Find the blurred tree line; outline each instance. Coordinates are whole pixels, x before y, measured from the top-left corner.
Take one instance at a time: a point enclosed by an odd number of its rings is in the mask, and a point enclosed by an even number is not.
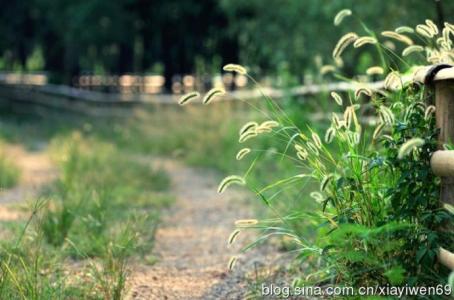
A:
[[[52,81],[70,83],[73,77],[83,73],[108,74],[141,73],[164,73],[168,84],[172,75],[199,72],[216,72],[224,63],[239,62],[252,68],[260,74],[273,74],[284,71],[297,76],[316,70],[320,64],[329,63],[331,51],[338,38],[346,32],[360,30],[362,25],[356,18],[350,18],[340,27],[333,27],[333,17],[340,9],[349,8],[370,28],[378,31],[404,25],[413,26],[429,18],[439,22],[452,16],[454,11],[454,1],[442,0],[404,0],[394,1],[372,0],[367,1],[349,0],[131,0],[92,0],[88,1],[68,0],[15,0],[3,1],[0,10],[0,69],[22,71],[44,70],[49,72]]]

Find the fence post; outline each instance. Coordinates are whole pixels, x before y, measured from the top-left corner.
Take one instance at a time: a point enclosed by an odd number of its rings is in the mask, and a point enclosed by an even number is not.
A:
[[[433,91],[435,95],[436,117],[436,126],[440,129],[439,140],[439,147],[442,149],[442,145],[446,143],[454,143],[454,68],[446,65],[441,65],[424,68],[415,74],[415,80],[433,87]],[[435,175],[442,177],[441,184],[440,199],[442,203],[454,205],[454,150],[439,150],[433,154],[431,161],[431,167]],[[440,263],[454,271],[454,253],[440,247],[438,255]]]
[[[454,143],[454,71],[453,73],[453,79],[439,80],[434,83],[436,114],[436,124],[440,131],[439,137],[440,147],[446,143]],[[444,172],[442,179],[441,186],[441,202],[453,205],[454,203],[454,172]],[[449,169],[450,163],[454,161],[454,151],[444,152],[444,162],[441,169],[446,171]],[[431,163],[434,168],[434,159]],[[437,171],[433,168],[435,173]]]

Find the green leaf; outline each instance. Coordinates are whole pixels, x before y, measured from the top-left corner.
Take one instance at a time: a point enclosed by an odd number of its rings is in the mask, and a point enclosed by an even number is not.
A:
[[[270,207],[271,205],[270,203],[264,195],[257,190],[256,191],[257,195],[259,195],[260,199],[264,202],[266,206]]]
[[[420,263],[422,259],[426,254],[428,250],[427,248],[419,248],[418,252],[417,250],[416,259],[417,263]]]
[[[389,281],[392,285],[398,285],[403,283],[405,279],[405,275],[406,271],[403,267],[399,265],[388,270],[384,273],[384,275]]]

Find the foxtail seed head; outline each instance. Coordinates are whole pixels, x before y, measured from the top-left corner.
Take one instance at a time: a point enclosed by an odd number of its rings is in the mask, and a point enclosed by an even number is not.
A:
[[[300,138],[304,141],[308,141],[309,139],[308,138],[304,133],[300,132],[299,135]]]
[[[325,134],[325,142],[328,144],[332,142],[333,138],[334,138],[336,133],[336,129],[332,127],[328,128],[328,129]]]
[[[449,42],[450,40],[450,35],[454,33],[452,30],[447,27],[446,27],[444,28],[443,28],[442,32],[442,36],[446,42]]]
[[[424,114],[424,118],[427,120],[429,119],[436,110],[436,107],[432,105],[431,105],[427,107]]]
[[[300,151],[296,152],[296,154],[298,158],[299,159],[303,161],[307,159],[308,155],[307,151],[304,150],[304,152]]]
[[[311,196],[315,201],[319,203],[323,202],[324,199],[322,194],[318,192],[311,192],[310,194],[310,198]]]
[[[454,206],[447,203],[444,203],[443,206],[443,208],[450,212],[450,213],[454,215]]]
[[[320,68],[320,73],[323,75],[334,72],[336,69],[336,67],[332,65],[325,65]]]
[[[389,73],[385,79],[384,85],[386,89],[391,90],[397,90],[402,89],[402,82],[400,77],[397,72],[393,71],[394,72]]]
[[[241,231],[240,229],[237,229],[233,231],[230,235],[228,241],[228,245],[229,245],[233,244],[236,240],[237,237]]]
[[[236,263],[238,258],[236,256],[232,256],[229,261],[228,263],[228,267],[229,271],[232,271],[235,266]]]
[[[359,37],[358,36],[356,33],[351,32],[346,34],[342,37],[340,39],[336,45],[334,49],[332,54],[333,58],[337,59],[340,58],[341,55],[344,50]]]
[[[452,42],[450,39],[450,31],[445,28],[443,30],[443,36],[437,39],[437,44],[445,51],[450,51],[452,48]]]
[[[344,112],[344,116],[345,124],[346,128],[349,129],[351,125],[353,117],[353,111],[351,106],[348,106]]]
[[[378,137],[381,133],[383,129],[386,124],[382,122],[381,122],[375,129],[373,133],[373,138],[374,140],[378,138]]]
[[[277,121],[271,120],[267,121],[265,121],[260,124],[260,127],[264,127],[273,128],[278,127],[280,125]]]
[[[256,127],[257,129],[258,124],[257,122],[251,121],[252,122],[247,122],[247,123],[243,125],[239,131],[239,134],[240,136],[244,134],[249,131],[255,131]]]
[[[371,97],[373,94],[372,90],[366,87],[361,87],[355,90],[355,98],[357,101],[360,97],[362,93],[363,94],[369,97]]]
[[[434,37],[433,28],[432,30],[429,26],[421,24],[416,26],[416,33],[423,37],[429,38],[430,39]]]
[[[340,11],[335,15],[334,22],[333,22],[335,26],[337,26],[341,24],[344,19],[352,14],[352,11],[349,9],[344,9]]]
[[[429,19],[426,19],[425,21],[426,25],[430,28],[433,34],[436,35],[439,33],[439,30],[435,23]]]
[[[269,120],[271,121],[266,121],[261,123],[256,129],[256,131],[258,134],[263,133],[268,133],[272,132],[273,128],[278,127],[279,125],[279,123],[275,121]]]
[[[297,156],[300,160],[306,160],[308,156],[308,152],[300,145],[296,144],[295,147],[296,152]]]
[[[410,54],[424,51],[424,47],[417,45],[413,45],[405,48],[402,53],[402,57],[403,55],[404,57],[410,55]]]
[[[300,144],[295,144],[295,145],[294,147],[296,151],[303,151],[304,150],[303,146],[299,145]]]
[[[252,226],[258,224],[258,220],[256,219],[243,219],[235,221],[235,225],[239,227]]]
[[[251,130],[247,131],[241,135],[240,135],[239,139],[239,143],[242,143],[252,138],[257,136],[259,134],[255,131],[257,130]]]
[[[272,132],[272,128],[260,126],[259,125],[256,129],[256,133],[259,134],[266,133],[270,133]]]
[[[221,96],[225,94],[225,90],[217,88],[214,88],[207,92],[207,93],[204,97],[202,103],[206,105],[210,103],[213,99],[219,96]]]
[[[398,152],[398,159],[401,159],[408,155],[412,150],[420,147],[424,145],[425,143],[425,141],[423,139],[419,138],[413,138],[404,143],[400,148]]]
[[[230,175],[232,176],[228,176],[222,180],[218,187],[218,190],[217,190],[219,194],[223,193],[227,188],[229,186],[233,184],[241,185],[245,185],[246,182],[245,182],[244,178],[236,175]]]
[[[379,113],[382,120],[384,124],[393,125],[394,123],[395,117],[391,110],[387,107],[382,105],[382,106],[379,107]]]
[[[244,157],[249,153],[251,152],[251,149],[249,148],[244,148],[240,150],[239,151],[236,156],[237,161],[238,160],[240,160]]]
[[[312,152],[313,154],[318,156],[319,155],[319,151],[317,146],[316,146],[311,142],[310,141],[306,143],[308,150]]]
[[[179,105],[184,105],[193,100],[200,97],[200,95],[199,93],[194,91],[186,94],[181,97],[180,96],[179,102],[178,100]]]
[[[450,22],[445,22],[444,24],[445,28],[449,29],[450,31],[454,32],[454,25],[449,23]]]
[[[313,139],[315,146],[316,144],[316,147],[320,149],[322,147],[322,143],[318,134],[314,132],[312,132],[312,141]]]
[[[414,44],[412,40],[408,37],[402,34],[397,33],[393,31],[383,31],[381,34],[386,37],[391,38],[398,41],[402,42],[408,45],[412,45]]]
[[[375,66],[371,67],[366,70],[366,74],[369,75],[380,75],[384,74],[384,69],[382,67],[378,66]]]
[[[399,27],[398,27],[394,30],[395,32],[400,34],[407,33],[414,33],[414,29],[408,26],[401,26]]]
[[[356,40],[353,45],[355,47],[353,48],[358,48],[364,46],[362,45],[371,44],[375,44],[377,43],[377,39],[373,37],[367,36],[363,36],[365,37],[361,37]]]
[[[244,67],[238,64],[228,64],[224,66],[223,69],[225,71],[235,72],[242,75],[246,75],[247,73],[247,69]]]
[[[342,97],[337,93],[333,91],[330,95],[339,106],[342,106],[343,102]]]

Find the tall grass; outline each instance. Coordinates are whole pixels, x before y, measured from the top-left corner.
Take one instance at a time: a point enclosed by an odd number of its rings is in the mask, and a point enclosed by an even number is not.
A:
[[[337,68],[336,76],[357,85],[358,89],[341,97],[335,93],[333,106],[340,105],[344,113],[334,113],[326,132],[320,132],[311,123],[301,127],[272,99],[264,95],[264,100],[268,107],[266,118],[279,124],[277,128],[261,131],[261,120],[247,123],[237,137],[242,146],[253,150],[247,155],[253,161],[242,175],[229,176],[220,184],[219,192],[223,192],[229,184],[246,184],[270,210],[273,217],[249,223],[237,222],[238,230],[257,229],[261,234],[257,242],[244,247],[243,252],[272,236],[284,236],[291,240],[299,261],[304,262],[307,267],[293,284],[338,284],[358,286],[371,285],[434,285],[447,282],[448,270],[437,262],[437,255],[440,245],[454,251],[454,235],[442,228],[453,225],[454,217],[439,201],[439,180],[430,170],[430,156],[438,148],[431,94],[402,73],[411,71],[417,60],[406,58],[410,51],[405,47],[403,57],[390,49],[364,25],[364,38],[355,33],[349,33],[340,39],[333,53],[334,65],[340,61],[343,52],[360,39],[369,38],[375,42],[357,43],[356,48],[372,45],[373,55],[380,63],[370,74],[376,78],[385,79],[385,89],[373,91],[355,78],[347,80]],[[433,22],[427,21],[423,33],[415,33],[414,40],[423,41],[425,54],[418,59],[421,63],[452,62],[452,25],[447,23],[440,38]],[[296,167],[296,172],[273,182],[257,184],[251,175],[258,165],[267,163],[261,154],[269,152],[280,165],[284,160]],[[404,47],[415,43],[409,36],[387,31],[381,36],[402,43]],[[297,199],[307,207],[284,209],[282,203],[290,202],[288,195],[298,195]],[[272,135],[273,144],[266,145],[279,151],[270,151],[260,148],[267,135]],[[374,117],[374,124],[365,123],[365,117]],[[246,74],[255,85],[261,88],[250,75]],[[296,192],[285,194],[290,189]]]

